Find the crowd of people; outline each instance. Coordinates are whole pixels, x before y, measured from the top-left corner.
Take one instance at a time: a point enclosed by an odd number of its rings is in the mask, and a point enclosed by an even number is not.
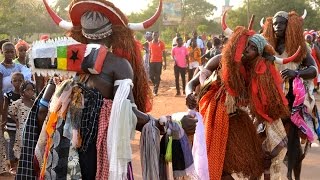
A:
[[[176,33],[176,35],[172,41],[172,47],[169,51],[165,49],[165,45],[163,41],[159,40],[159,32],[146,32],[144,36],[145,40],[143,44],[143,59],[145,70],[154,87],[153,93],[156,97],[158,95],[158,91],[161,79],[161,75],[162,69],[165,70],[167,65],[167,61],[166,59],[167,53],[171,54],[171,57],[174,62],[174,72],[176,87],[176,97],[181,95],[180,89],[182,89],[182,94],[185,95],[185,91],[184,89],[186,82],[186,75],[188,75],[188,81],[190,81],[194,75],[195,71],[206,64],[207,61],[213,57],[221,53],[223,46],[227,41],[228,38],[222,35],[218,37],[214,36],[205,37],[205,40],[203,40],[204,37],[198,35],[197,31],[193,31],[191,34],[193,38],[189,38],[187,35],[183,38],[180,33]],[[182,86],[180,86],[180,76],[182,81]]]
[[[0,115],[1,119],[0,140],[0,177],[9,174],[15,175],[17,179],[81,179],[85,180],[98,179],[133,179],[132,156],[130,141],[134,136],[136,130],[141,131],[140,150],[143,179],[167,179],[172,176],[176,179],[181,178],[212,180],[241,178],[258,179],[281,179],[281,163],[285,163],[288,169],[287,174],[288,179],[300,179],[302,162],[312,142],[320,138],[320,124],[314,93],[319,90],[320,80],[320,33],[315,30],[303,30],[303,19],[295,11],[289,12],[279,11],[272,17],[267,18],[260,35],[249,27],[238,26],[232,31],[222,21],[225,36],[213,37],[198,36],[197,31],[191,31],[191,38],[183,38],[178,31],[172,41],[170,50],[167,49],[158,31],[144,33],[145,42],[141,43],[136,40],[133,31],[145,30],[154,24],[161,13],[162,1],[153,17],[141,23],[129,23],[125,15],[110,2],[98,0],[73,0],[69,6],[70,22],[63,20],[44,2],[48,12],[57,25],[65,29],[72,40],[63,40],[55,47],[46,48],[48,37],[42,37],[37,46],[32,47],[23,40],[19,40],[14,44],[7,39],[1,41],[0,88]],[[174,73],[176,89],[176,96],[186,95],[187,114],[177,120],[170,115],[165,115],[158,119],[149,114],[152,108],[152,98],[158,96],[162,69],[167,69],[167,54],[169,50],[174,64]],[[74,71],[74,76],[65,76],[64,71]],[[196,141],[197,137],[205,137],[204,141]],[[74,49],[62,51],[61,46]],[[149,87],[150,82],[153,86],[153,90]],[[180,87],[180,76],[183,83]],[[207,153],[201,154],[200,149]],[[301,144],[305,144],[304,150]]]

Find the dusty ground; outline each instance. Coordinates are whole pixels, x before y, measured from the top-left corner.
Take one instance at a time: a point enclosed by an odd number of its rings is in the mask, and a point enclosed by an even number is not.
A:
[[[159,91],[159,96],[154,97],[154,104],[153,109],[151,113],[154,117],[160,117],[161,115],[172,114],[172,113],[185,111],[187,110],[185,106],[185,100],[184,96],[175,97],[176,90],[175,89],[173,69],[173,65],[170,63],[168,66],[167,70],[163,71],[161,78],[162,78]],[[309,153],[303,162],[301,178],[303,180],[316,180],[320,179],[320,147],[312,147],[309,152]],[[139,140],[140,134],[138,131],[136,134],[135,140],[132,141],[133,155],[133,169],[136,180],[142,180],[141,171],[140,161]],[[15,179],[12,177],[1,177],[0,175],[0,180],[8,180]],[[283,179],[287,179],[286,176],[285,166],[283,166]],[[318,107],[320,107],[320,100],[318,100]]]

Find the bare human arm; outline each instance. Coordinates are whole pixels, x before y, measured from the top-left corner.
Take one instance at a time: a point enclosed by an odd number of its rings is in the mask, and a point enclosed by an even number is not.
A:
[[[317,68],[315,61],[312,56],[311,56],[309,52],[308,52],[306,56],[307,57],[303,59],[302,64],[305,68],[306,67],[305,69],[296,71],[294,70],[286,69],[282,71],[281,70],[281,75],[283,79],[291,79],[297,76],[298,74],[300,78],[307,79],[312,79],[316,77],[317,73]]]
[[[153,117],[152,116],[140,111],[137,107],[133,107],[133,111],[137,117],[138,119],[136,127],[136,130],[141,131],[144,125],[150,121],[152,119],[156,121],[156,125],[161,132],[161,133],[165,132],[162,130],[164,130],[163,126],[160,125],[159,120],[158,120]],[[115,74],[115,79],[117,80],[126,79],[130,79],[132,80],[134,75],[131,66],[127,60],[123,60],[125,61],[119,61],[116,63],[121,63],[121,71],[117,71],[113,74]],[[182,126],[187,134],[190,135],[194,134],[197,121],[196,119],[190,116],[184,116],[182,120],[181,119]],[[135,101],[133,96],[132,89],[131,88],[128,98],[131,102],[131,103],[135,103]],[[116,88],[114,91],[118,88],[114,87]]]
[[[200,83],[199,79],[200,75],[200,73],[198,73],[187,83],[186,88],[186,96],[187,94],[186,100],[186,104],[189,109],[194,109],[197,105],[196,99],[193,93],[195,89]],[[205,67],[205,69],[209,70],[212,72],[218,68],[221,59],[221,55],[216,55],[218,56],[215,56],[209,60]]]

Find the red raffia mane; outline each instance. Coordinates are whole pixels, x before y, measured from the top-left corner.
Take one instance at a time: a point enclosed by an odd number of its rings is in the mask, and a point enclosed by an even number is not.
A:
[[[151,111],[152,107],[152,99],[153,99],[152,95],[151,90],[148,84],[148,80],[146,74],[142,61],[141,53],[135,42],[132,30],[131,30],[125,26],[118,25],[114,25],[112,28],[112,35],[106,38],[106,44],[112,48],[114,54],[129,61],[132,67],[134,73],[133,84],[134,82],[133,92],[135,103],[140,111],[147,112]],[[81,27],[74,27],[71,31],[67,32],[67,35],[82,43],[86,44],[88,43],[87,39],[83,36],[81,31]],[[116,10],[126,25],[128,22],[126,16],[116,7],[111,3],[107,1],[103,0],[95,0],[106,4]],[[78,2],[85,1],[83,0],[73,0],[69,6],[70,8],[74,4]]]
[[[249,35],[249,30],[242,26],[238,26],[233,33],[226,45],[223,49],[221,63],[221,79],[226,88],[227,92],[231,95],[234,96],[237,103],[244,103],[238,101],[242,100],[240,101],[249,99],[248,98],[246,82],[245,82],[247,77],[245,68],[241,60],[242,52],[246,46]]]
[[[266,120],[270,122],[277,119],[282,118],[288,117],[290,113],[289,112],[287,99],[286,99],[281,87],[282,79],[273,62],[270,62],[260,56],[256,58],[255,66],[252,69],[250,74],[252,78],[250,84],[249,94],[250,98],[250,108],[251,112],[259,121]],[[267,45],[268,50],[264,49],[268,52],[270,52],[269,50],[274,51],[272,47],[269,45]]]
[[[261,121],[265,120],[271,122],[276,119],[283,118],[289,115],[288,103],[282,91],[281,87],[282,79],[279,73],[276,69],[273,63],[259,56],[250,62],[242,63],[241,56],[246,46],[249,37],[253,33],[242,27],[237,27],[234,32],[223,51],[221,62],[221,79],[226,88],[227,92],[234,97],[237,105],[248,105],[253,116]],[[270,54],[274,55],[276,53],[271,45],[267,45],[264,50]]]
[[[301,52],[298,56],[294,61],[294,62],[299,63],[305,58],[307,53],[307,49],[305,41],[303,35],[304,30],[303,29],[303,19],[295,12],[293,11],[289,13],[289,18],[285,34],[285,49],[288,54],[288,56],[292,56],[297,50],[300,45],[301,47]],[[276,39],[274,33],[272,24],[272,17],[268,17],[266,21],[264,30],[262,34],[273,47],[275,47],[276,43]]]

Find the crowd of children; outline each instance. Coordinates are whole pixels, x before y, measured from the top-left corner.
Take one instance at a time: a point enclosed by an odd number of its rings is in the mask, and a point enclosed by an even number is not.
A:
[[[32,106],[36,94],[35,90],[35,86],[31,81],[31,71],[27,65],[27,58],[26,53],[30,46],[25,41],[19,40],[16,45],[15,45],[7,40],[0,41],[1,49],[0,78],[0,118],[1,122],[0,135],[0,175],[15,174],[18,160],[20,152],[24,123]]]

